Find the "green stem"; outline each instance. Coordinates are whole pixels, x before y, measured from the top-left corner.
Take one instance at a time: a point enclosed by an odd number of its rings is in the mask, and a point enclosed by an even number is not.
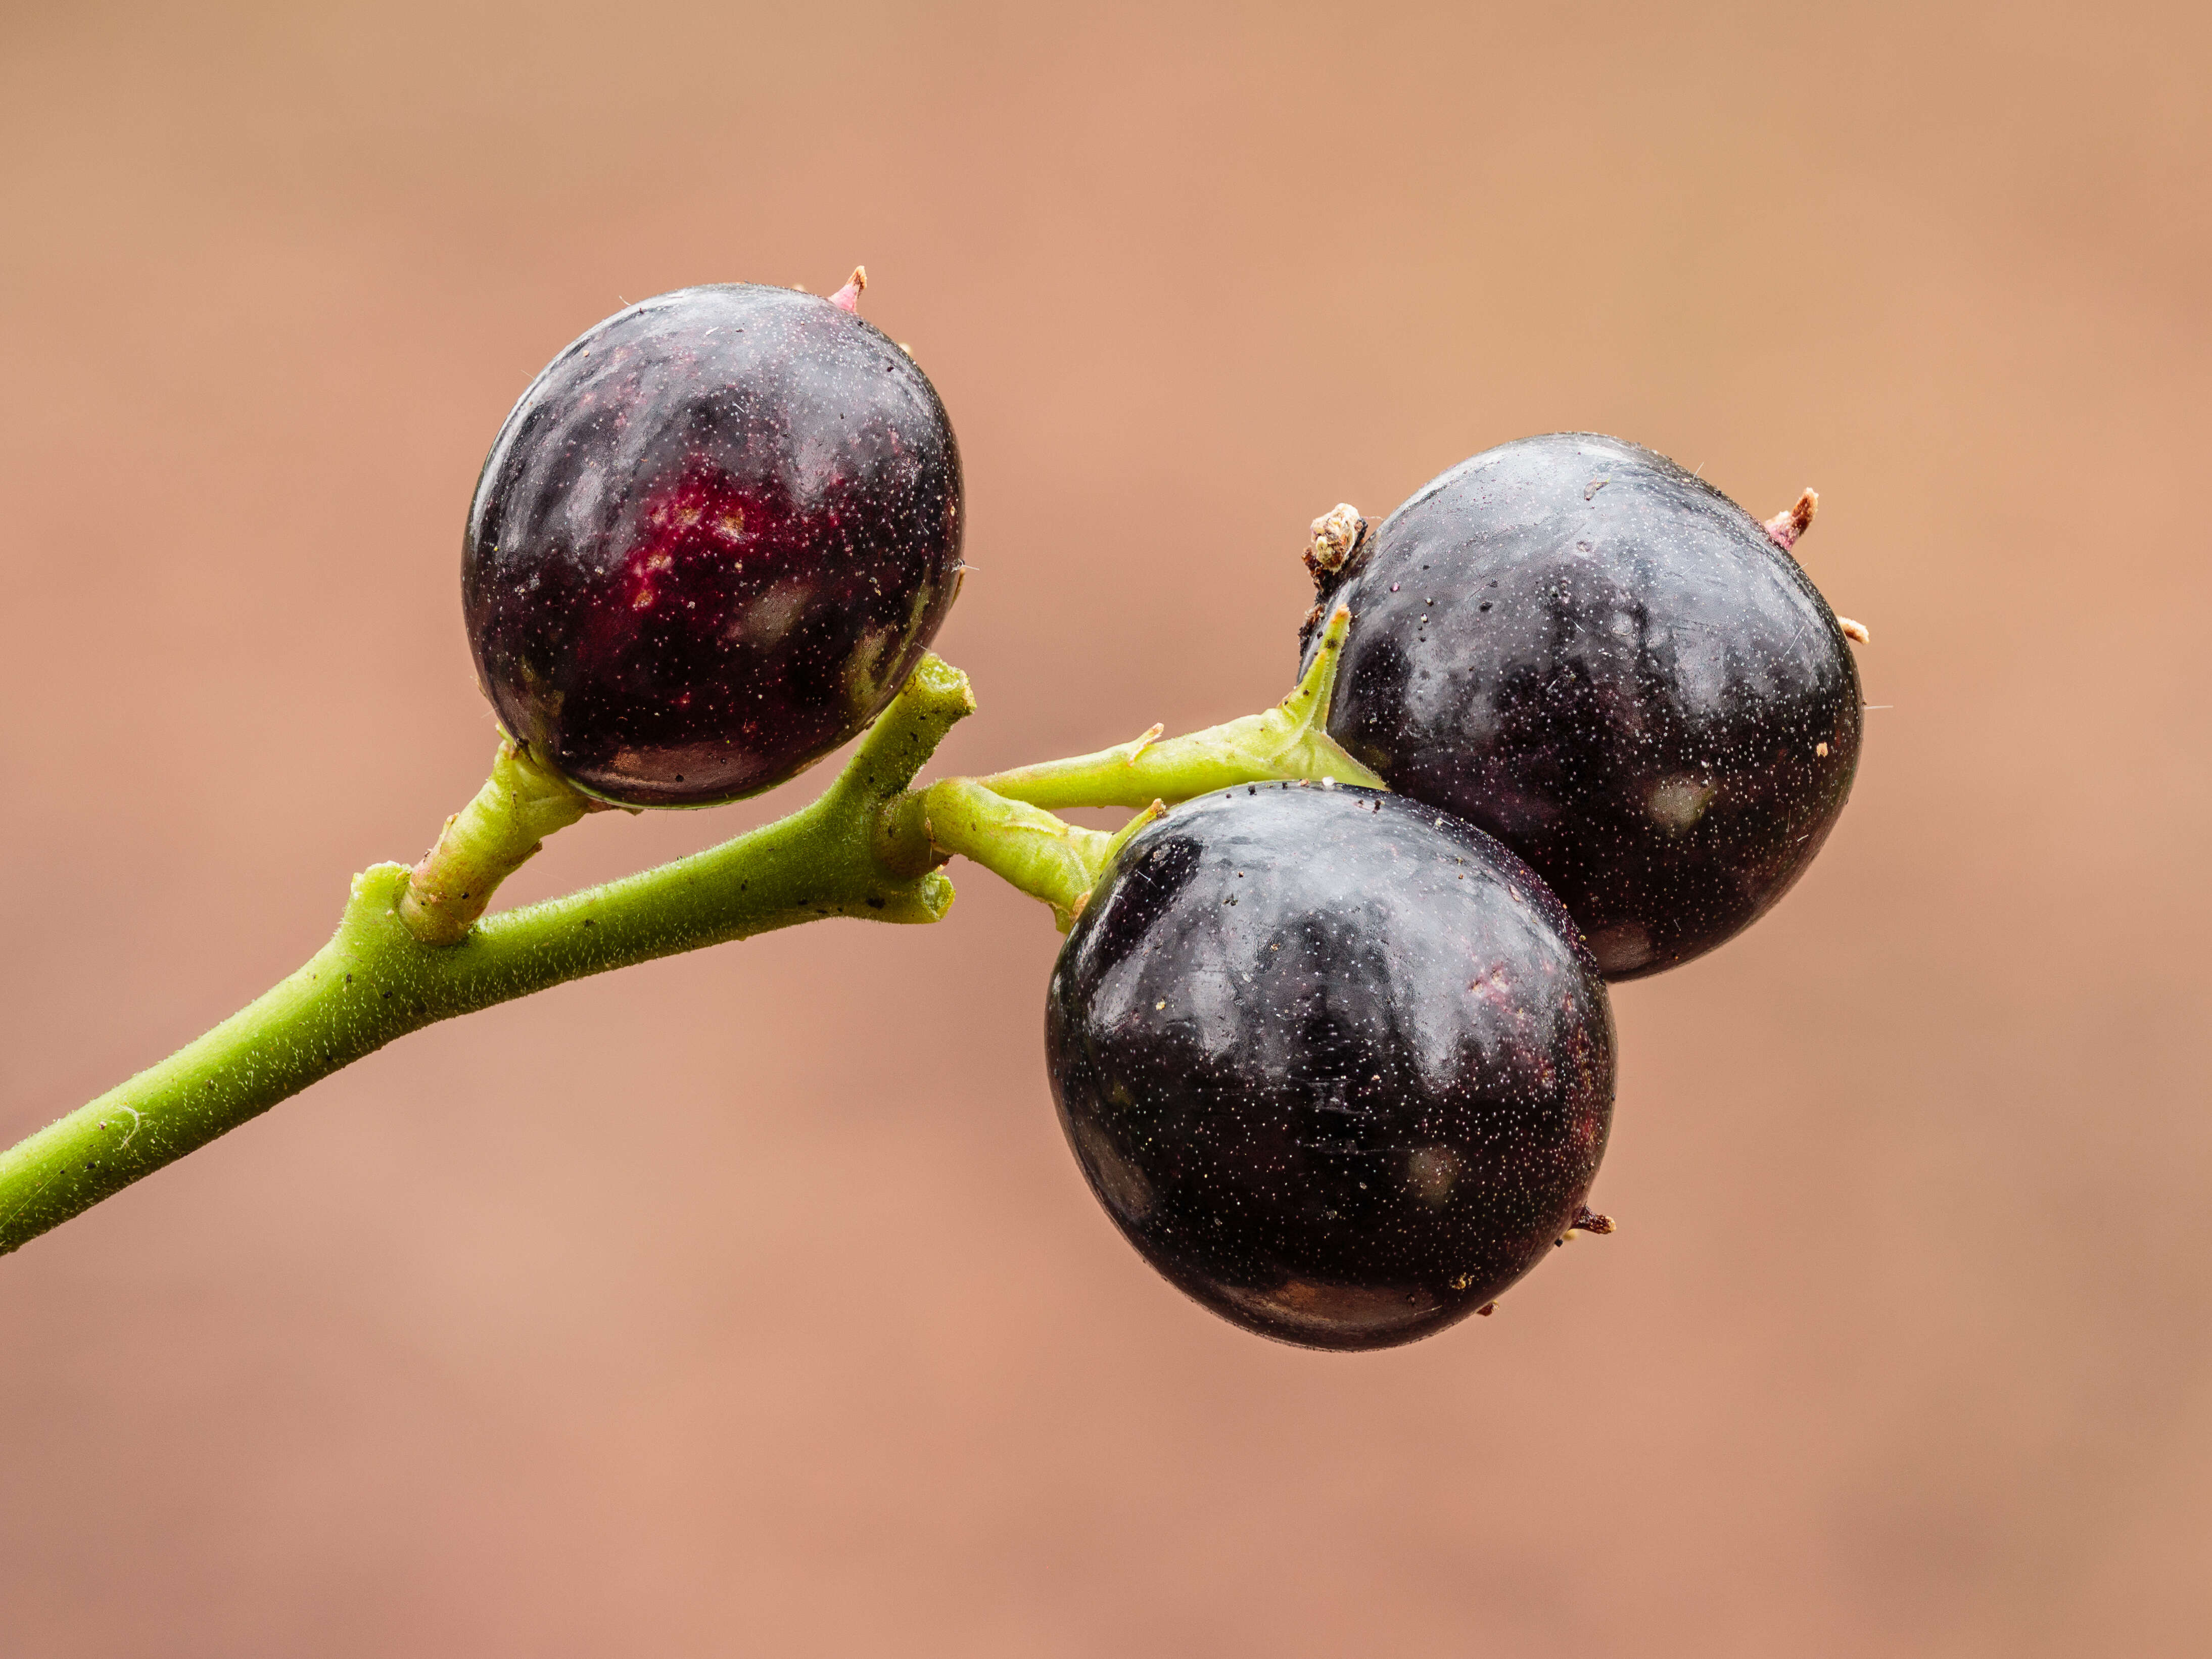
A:
[[[1328,712],[1351,612],[1341,606],[1333,614],[1314,659],[1296,689],[1273,709],[1176,738],[1158,741],[1159,726],[1130,743],[1091,755],[1024,767],[986,776],[976,781],[996,795],[1042,807],[1145,806],[1158,799],[1170,804],[1253,781],[1326,779],[1376,788],[1388,787],[1378,775],[1351,757],[1327,732]]]
[[[542,848],[543,839],[605,805],[586,796],[512,740],[503,738],[486,783],[463,811],[448,819],[435,846],[413,870],[399,907],[400,918],[421,943],[448,945],[461,941],[487,908],[499,884]]]
[[[927,657],[823,796],[793,816],[687,859],[555,901],[501,913],[481,922],[458,945],[425,945],[401,919],[411,872],[401,865],[378,865],[359,876],[336,936],[302,968],[246,1008],[168,1059],[0,1154],[0,1255],[7,1252],[410,1030],[590,975],[831,915],[915,924],[941,919],[953,899],[951,883],[938,870],[891,871],[878,860],[884,808],[903,790],[951,726],[975,708],[964,675]]]
[[[902,795],[888,805],[884,815],[884,841],[894,849],[884,860],[890,867],[907,867],[926,860],[933,863],[957,854],[980,864],[1020,890],[1050,905],[1060,932],[1066,933],[1123,842],[1146,823],[1165,809],[1157,801],[1120,832],[1108,833],[1072,825],[1039,808],[998,795],[969,778],[942,779],[924,791]]]
[[[1050,904],[1065,931],[1125,842],[1168,802],[1249,781],[1304,779],[1383,787],[1327,734],[1329,704],[1350,613],[1338,610],[1301,684],[1275,708],[1168,742],[1146,737],[1103,753],[909,790],[908,786],[949,727],[975,708],[965,677],[933,656],[926,658],[824,795],[797,813],[702,854],[567,897],[477,920],[501,880],[593,804],[514,745],[503,745],[487,784],[416,869],[382,864],[359,875],[336,936],[302,968],[246,1008],[161,1063],[0,1154],[0,1254],[3,1254],[408,1031],[586,975],[830,915],[917,924],[941,919],[954,896],[938,865],[960,853]],[[1148,808],[1115,836],[1065,824],[1042,808],[1079,805]]]

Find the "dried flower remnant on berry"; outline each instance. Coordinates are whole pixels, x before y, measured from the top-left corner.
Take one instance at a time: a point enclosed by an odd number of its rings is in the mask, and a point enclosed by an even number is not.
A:
[[[1790,507],[1764,523],[1763,527],[1771,539],[1784,551],[1791,551],[1813,522],[1820,498],[1817,492],[1808,486]]]
[[[1317,582],[1342,570],[1353,556],[1368,525],[1357,508],[1348,503],[1340,503],[1332,510],[1313,520],[1304,562]]]

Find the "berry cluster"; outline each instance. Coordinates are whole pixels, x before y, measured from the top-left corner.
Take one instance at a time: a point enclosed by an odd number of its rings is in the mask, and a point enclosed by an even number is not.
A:
[[[1194,1297],[1258,1332],[1317,1346],[1363,1349],[1410,1340],[1480,1310],[1574,1230],[1611,1231],[1585,1204],[1611,1122],[1614,1035],[1603,981],[1654,973],[1722,944],[1777,902],[1818,851],[1846,799],[1860,750],[1861,695],[1846,635],[1789,550],[1811,519],[1813,495],[1768,526],[1660,455],[1613,438],[1567,433],[1505,444],[1443,473],[1373,531],[1348,507],[1317,521],[1307,559],[1321,593],[1303,634],[1309,662],[1331,645],[1323,618],[1349,611],[1328,731],[1392,789],[1232,788],[1139,832],[1070,935],[1048,998],[1048,1046],[1063,1125],[1096,1193],[1133,1243]]]
[[[1307,557],[1320,593],[1303,633],[1307,682],[1277,718],[1301,746],[1252,747],[1250,720],[1146,751],[1158,732],[1122,750],[1120,769],[1066,762],[908,796],[902,819],[930,863],[960,850],[1052,898],[1070,929],[1048,991],[1045,1048],[1068,1143],[1114,1223],[1169,1279],[1232,1322],[1296,1344],[1358,1349],[1407,1341],[1481,1310],[1572,1231],[1612,1229],[1586,1206],[1611,1125],[1616,1057],[1606,981],[1656,973],[1716,947],[1774,904],[1819,850],[1848,796],[1861,744],[1860,691],[1846,635],[1791,554],[1814,499],[1765,526],[1670,460],[1618,439],[1567,433],[1504,444],[1443,473],[1374,528],[1347,507],[1318,521]],[[690,289],[627,309],[575,342],[531,386],[491,450],[469,521],[464,573],[467,620],[483,686],[518,750],[558,788],[629,806],[713,804],[775,785],[830,752],[877,717],[922,655],[957,590],[963,521],[959,455],[941,403],[912,358],[857,315],[860,273],[831,300],[752,285]],[[1085,839],[1042,807],[1142,802],[1158,777],[1163,800],[1121,837]],[[1018,833],[1050,843],[1059,875],[1001,844]]]

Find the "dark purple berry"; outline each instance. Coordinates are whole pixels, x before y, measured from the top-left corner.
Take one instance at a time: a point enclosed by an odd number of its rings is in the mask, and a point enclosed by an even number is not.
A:
[[[768,286],[689,288],[641,303],[600,323],[557,356],[520,399],[489,454],[471,513],[463,563],[465,613],[482,684],[507,732],[587,791],[628,805],[703,805],[777,785],[848,741],[884,708],[935,635],[958,587],[963,529],[961,467],[953,433],[932,384],[902,349],[848,308],[858,286],[832,300]]]
[[[1378,1347],[1417,1339],[1486,1306],[1576,1225],[1607,1141],[1614,1088],[1613,1035],[1606,988],[1563,908],[1522,861],[1480,830],[1397,796],[1358,789],[1269,784],[1234,789],[1180,806],[1133,836],[1080,914],[1059,957],[1047,1000],[1047,1060],[1063,1127],[1092,1188],[1127,1237],[1171,1282],[1232,1322],[1286,1341],[1337,1350]]]
[[[1845,804],[1860,752],[1862,707],[1858,676],[1837,619],[1783,543],[1809,518],[1809,496],[1794,523],[1770,531],[1717,490],[1654,452],[1607,436],[1570,433],[1522,440],[1478,455],[1431,482],[1364,539],[1340,571],[1322,574],[1324,603],[1352,610],[1329,731],[1401,793],[1462,816],[1498,836],[1533,866],[1575,916],[1607,977],[1631,978],[1678,964],[1729,939],[1776,902],[1810,862]]]

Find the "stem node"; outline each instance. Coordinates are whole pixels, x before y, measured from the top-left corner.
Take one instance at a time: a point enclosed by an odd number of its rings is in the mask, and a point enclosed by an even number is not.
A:
[[[502,739],[487,781],[466,808],[447,820],[436,844],[414,868],[399,908],[400,917],[414,937],[427,945],[451,945],[466,938],[501,883],[542,848],[544,839],[602,806],[511,739]]]

